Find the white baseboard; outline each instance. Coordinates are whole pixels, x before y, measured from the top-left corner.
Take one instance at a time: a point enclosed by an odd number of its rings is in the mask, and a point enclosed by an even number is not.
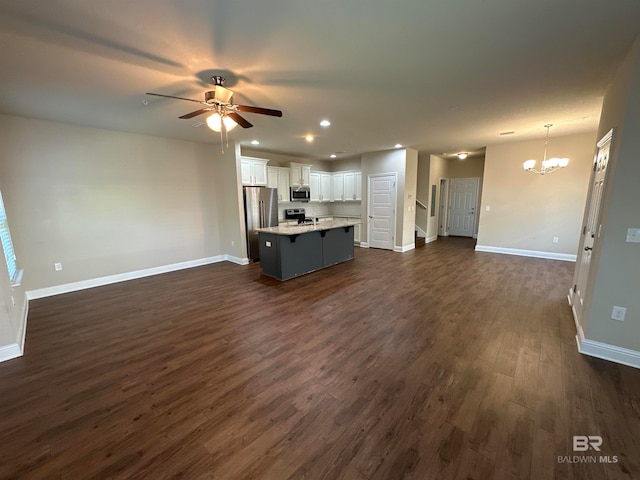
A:
[[[584,338],[581,328],[576,337],[579,352],[583,354],[636,368],[640,368],[640,352]]]
[[[576,262],[576,255],[548,252],[516,249],[500,247],[496,247],[480,245],[476,245],[475,251],[493,253],[539,258]]]
[[[183,269],[221,262],[229,259],[227,255],[217,255],[219,256],[210,257],[157,267],[102,277],[60,285],[27,291],[27,299],[32,300],[87,289],[139,278],[160,274]]]
[[[394,249],[392,249],[396,252],[405,252],[410,250],[415,249],[415,243],[412,243],[406,246],[394,246]]]
[[[251,261],[247,258],[242,258],[229,255],[228,254],[224,256],[227,261],[241,265],[248,265]],[[212,262],[210,263],[214,263],[216,262]]]
[[[433,235],[435,236],[427,237],[425,240],[426,245],[428,243],[430,243],[436,241],[438,239],[438,235]]]
[[[366,242],[360,242],[360,247],[363,248],[369,248],[369,244]]]
[[[0,362],[8,361],[9,360],[22,356],[23,353],[18,343],[6,345],[0,347]]]
[[[606,360],[636,368],[640,368],[640,352],[633,350],[604,343],[592,340],[586,339],[584,333],[583,329],[579,322],[573,302],[573,289],[570,289],[570,293],[567,297],[569,304],[571,307],[576,329],[576,340],[578,351],[582,354]]]

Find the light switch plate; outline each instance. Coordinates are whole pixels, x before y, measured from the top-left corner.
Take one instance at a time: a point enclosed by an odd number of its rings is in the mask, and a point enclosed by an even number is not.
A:
[[[628,228],[627,232],[626,241],[626,242],[631,243],[640,243],[640,228]]]

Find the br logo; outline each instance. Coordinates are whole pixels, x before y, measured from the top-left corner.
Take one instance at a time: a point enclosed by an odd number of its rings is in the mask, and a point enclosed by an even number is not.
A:
[[[601,436],[573,436],[573,452],[582,452],[587,451],[591,449],[595,451],[600,451],[600,447],[603,442]]]

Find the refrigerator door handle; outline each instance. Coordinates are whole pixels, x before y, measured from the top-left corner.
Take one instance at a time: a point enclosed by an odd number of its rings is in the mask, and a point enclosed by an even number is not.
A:
[[[263,228],[265,225],[264,216],[265,218],[264,206],[264,202],[265,201],[261,200],[259,202],[259,217],[260,215],[259,222],[260,228]]]

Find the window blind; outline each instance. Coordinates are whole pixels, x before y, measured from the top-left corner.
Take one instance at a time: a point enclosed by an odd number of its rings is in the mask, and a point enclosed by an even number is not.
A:
[[[5,258],[7,264],[10,281],[14,281],[17,274],[17,269],[16,258],[10,234],[8,223],[1,192],[0,193],[0,238]]]

